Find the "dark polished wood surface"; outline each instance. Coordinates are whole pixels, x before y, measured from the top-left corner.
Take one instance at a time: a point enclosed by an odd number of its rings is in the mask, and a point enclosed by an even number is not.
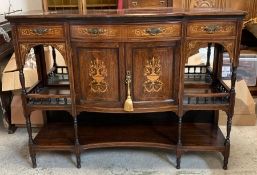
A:
[[[25,18],[27,17],[31,19],[36,18],[52,18],[56,19],[61,18],[88,18],[97,17],[101,18],[112,17],[132,17],[130,18],[139,17],[152,17],[157,16],[155,17],[168,16],[178,16],[176,17],[183,16],[226,16],[233,15],[231,16],[238,15],[242,17],[247,13],[245,11],[228,9],[214,8],[202,8],[184,9],[178,8],[167,7],[163,8],[147,8],[129,9],[115,10],[117,9],[99,10],[88,10],[84,13],[77,10],[69,10],[49,12],[43,12],[40,10],[16,13],[15,14],[6,16],[6,19],[10,21],[14,17],[16,22],[19,19]]]
[[[223,9],[195,9],[153,8],[133,9],[121,10],[89,10],[85,13],[80,13],[73,11],[50,13],[44,13],[39,11],[25,13],[6,17],[12,24],[16,60],[19,70],[23,96],[22,96],[28,131],[30,154],[33,167],[36,167],[36,152],[40,150],[69,150],[76,154],[77,168],[81,168],[80,154],[83,149],[110,147],[135,147],[171,149],[176,151],[177,168],[180,168],[182,154],[186,151],[217,151],[222,153],[224,157],[223,169],[227,169],[229,155],[231,124],[234,112],[236,72],[238,64],[239,50],[243,19],[246,12]],[[69,112],[73,118],[73,123],[66,125],[58,124],[48,125],[41,130],[37,136],[33,139],[31,131],[30,113],[35,109],[48,110],[60,110]],[[38,65],[39,81],[30,89],[25,89],[25,80],[23,69],[26,53],[34,47]],[[209,55],[205,65],[198,65],[190,66],[186,65],[188,57],[196,53],[200,47],[208,46],[215,46],[215,57],[211,69]],[[61,53],[67,66],[60,67],[56,64],[55,51],[53,49],[53,68],[50,73],[46,73],[43,45],[50,45]],[[221,78],[222,57],[224,49],[230,54],[232,66],[231,87],[227,87]],[[188,115],[192,122],[197,115],[198,111],[211,110],[216,118],[202,125],[202,120],[188,123],[183,119]],[[224,110],[227,114],[227,132],[224,137],[217,125],[217,110]],[[95,118],[82,124],[77,118],[84,112],[95,112],[107,121]],[[152,118],[141,120],[145,115],[152,113],[169,112],[171,120],[164,120],[160,123],[152,121],[156,119],[161,119],[157,115]],[[116,113],[129,117],[131,121],[121,122],[122,117],[108,119],[105,115],[112,115]],[[90,116],[84,115],[85,120]]]

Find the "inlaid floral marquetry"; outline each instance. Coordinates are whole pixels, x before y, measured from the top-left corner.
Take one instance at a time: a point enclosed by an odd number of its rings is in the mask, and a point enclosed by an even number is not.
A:
[[[128,37],[131,38],[154,38],[173,37],[177,37],[181,35],[181,24],[179,23],[173,23],[171,24],[164,24],[160,25],[156,24],[150,25],[129,26],[128,27]]]
[[[90,62],[89,75],[92,79],[93,80],[89,83],[90,89],[91,91],[95,93],[105,93],[108,89],[108,85],[105,79],[106,79],[107,75],[107,69],[105,64],[104,61],[101,60],[97,58]]]
[[[84,38],[91,39],[96,39],[113,38],[117,38],[117,39],[121,38],[122,34],[122,28],[121,26],[117,26],[99,25],[72,25],[71,28],[71,33],[73,38],[77,38],[86,39]]]
[[[186,42],[186,58],[185,62],[189,61],[187,59],[194,54],[196,54],[201,47],[206,47],[207,45],[208,44],[204,41],[191,40],[187,41]],[[229,54],[231,61],[233,60],[235,56],[234,53],[235,45],[233,41],[218,41],[218,40],[213,43],[217,43],[221,45],[226,49]]]
[[[149,60],[148,59],[144,68],[144,75],[146,79],[143,84],[144,90],[144,92],[149,93],[158,92],[162,89],[163,85],[163,83],[160,79],[162,68],[161,69],[160,59],[155,57],[151,57],[153,58]]]
[[[59,26],[55,25],[51,26],[44,26],[32,25],[30,26],[22,26],[18,27],[18,33],[20,38],[34,38],[34,39],[42,37],[47,38],[63,38],[64,36],[64,31],[63,26]]]
[[[188,36],[193,36],[191,37],[197,36],[199,37],[207,35],[219,35],[226,36],[224,35],[231,36],[236,35],[236,23],[234,22],[196,22],[194,23],[190,23],[188,26],[188,30],[187,32]]]

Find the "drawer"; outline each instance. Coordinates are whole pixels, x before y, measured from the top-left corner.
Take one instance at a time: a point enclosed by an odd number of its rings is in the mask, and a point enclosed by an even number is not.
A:
[[[218,22],[195,21],[197,22],[192,22],[188,24],[187,31],[187,36],[196,37],[202,37],[214,35],[215,37],[218,36],[235,36],[236,34],[236,22],[224,22],[216,21]]]
[[[138,25],[132,25],[128,26],[127,30],[128,34],[128,38],[133,40],[134,39],[152,39],[150,38],[156,39],[161,38],[168,39],[171,37],[180,37],[181,35],[181,23],[169,23],[167,24],[156,24]]]
[[[44,38],[48,39],[53,38],[55,39],[60,38],[60,39],[65,37],[64,27],[61,25],[25,25],[23,26],[18,26],[18,34],[19,38],[24,39],[33,39]]]
[[[72,38],[93,40],[102,39],[121,39],[122,35],[122,26],[108,25],[72,25],[71,28],[71,36]]]
[[[128,8],[137,8],[152,7],[167,7],[168,5],[168,0],[128,0]]]

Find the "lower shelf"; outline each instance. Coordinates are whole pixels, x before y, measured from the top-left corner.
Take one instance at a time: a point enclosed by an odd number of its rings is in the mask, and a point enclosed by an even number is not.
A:
[[[79,140],[82,149],[106,148],[115,147],[125,147],[158,148],[172,150],[176,150],[177,138],[177,132],[178,128],[175,122],[134,122],[125,122],[109,121],[105,123],[94,121],[79,124],[78,130],[79,136]],[[219,128],[208,123],[183,123],[182,128],[182,145],[181,149],[185,151],[224,151],[224,143],[225,139]],[[55,124],[53,123],[41,129],[35,138],[35,150],[74,150],[74,128],[72,124]]]

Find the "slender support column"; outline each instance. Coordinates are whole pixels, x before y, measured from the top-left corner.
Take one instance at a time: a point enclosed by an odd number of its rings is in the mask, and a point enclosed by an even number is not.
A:
[[[235,66],[233,66],[232,69],[231,83],[230,100],[230,109],[227,113],[227,133],[224,145],[225,145],[224,162],[223,169],[227,170],[228,161],[230,150],[230,136],[232,125],[232,120],[234,113],[235,95],[235,85],[236,81],[237,67]]]
[[[28,142],[29,144],[29,150],[32,163],[33,168],[36,168],[37,164],[36,163],[36,154],[34,150],[34,143],[32,135],[32,130],[31,126],[30,113],[32,112],[28,112],[26,105],[26,98],[27,92],[25,86],[25,79],[23,71],[23,67],[21,67],[21,69],[19,71],[19,76],[22,89],[22,102],[24,113],[25,118],[26,122],[26,125],[29,138]]]
[[[211,50],[212,43],[208,43],[207,57],[207,59],[206,66],[209,67],[210,66],[210,62]]]
[[[52,47],[52,51],[53,63],[53,67],[56,68],[57,67],[56,56],[56,51],[54,47]],[[58,70],[55,70],[55,73],[58,73],[56,71]]]
[[[180,169],[181,157],[182,152],[181,151],[182,142],[181,139],[181,135],[182,121],[182,117],[179,116],[178,119],[178,138],[176,152],[176,164],[177,162],[176,168],[179,169]]]
[[[81,153],[81,149],[78,137],[78,127],[77,116],[75,116],[74,119],[74,124],[75,140],[75,152],[77,164],[77,168],[81,168],[81,157],[80,159]]]

